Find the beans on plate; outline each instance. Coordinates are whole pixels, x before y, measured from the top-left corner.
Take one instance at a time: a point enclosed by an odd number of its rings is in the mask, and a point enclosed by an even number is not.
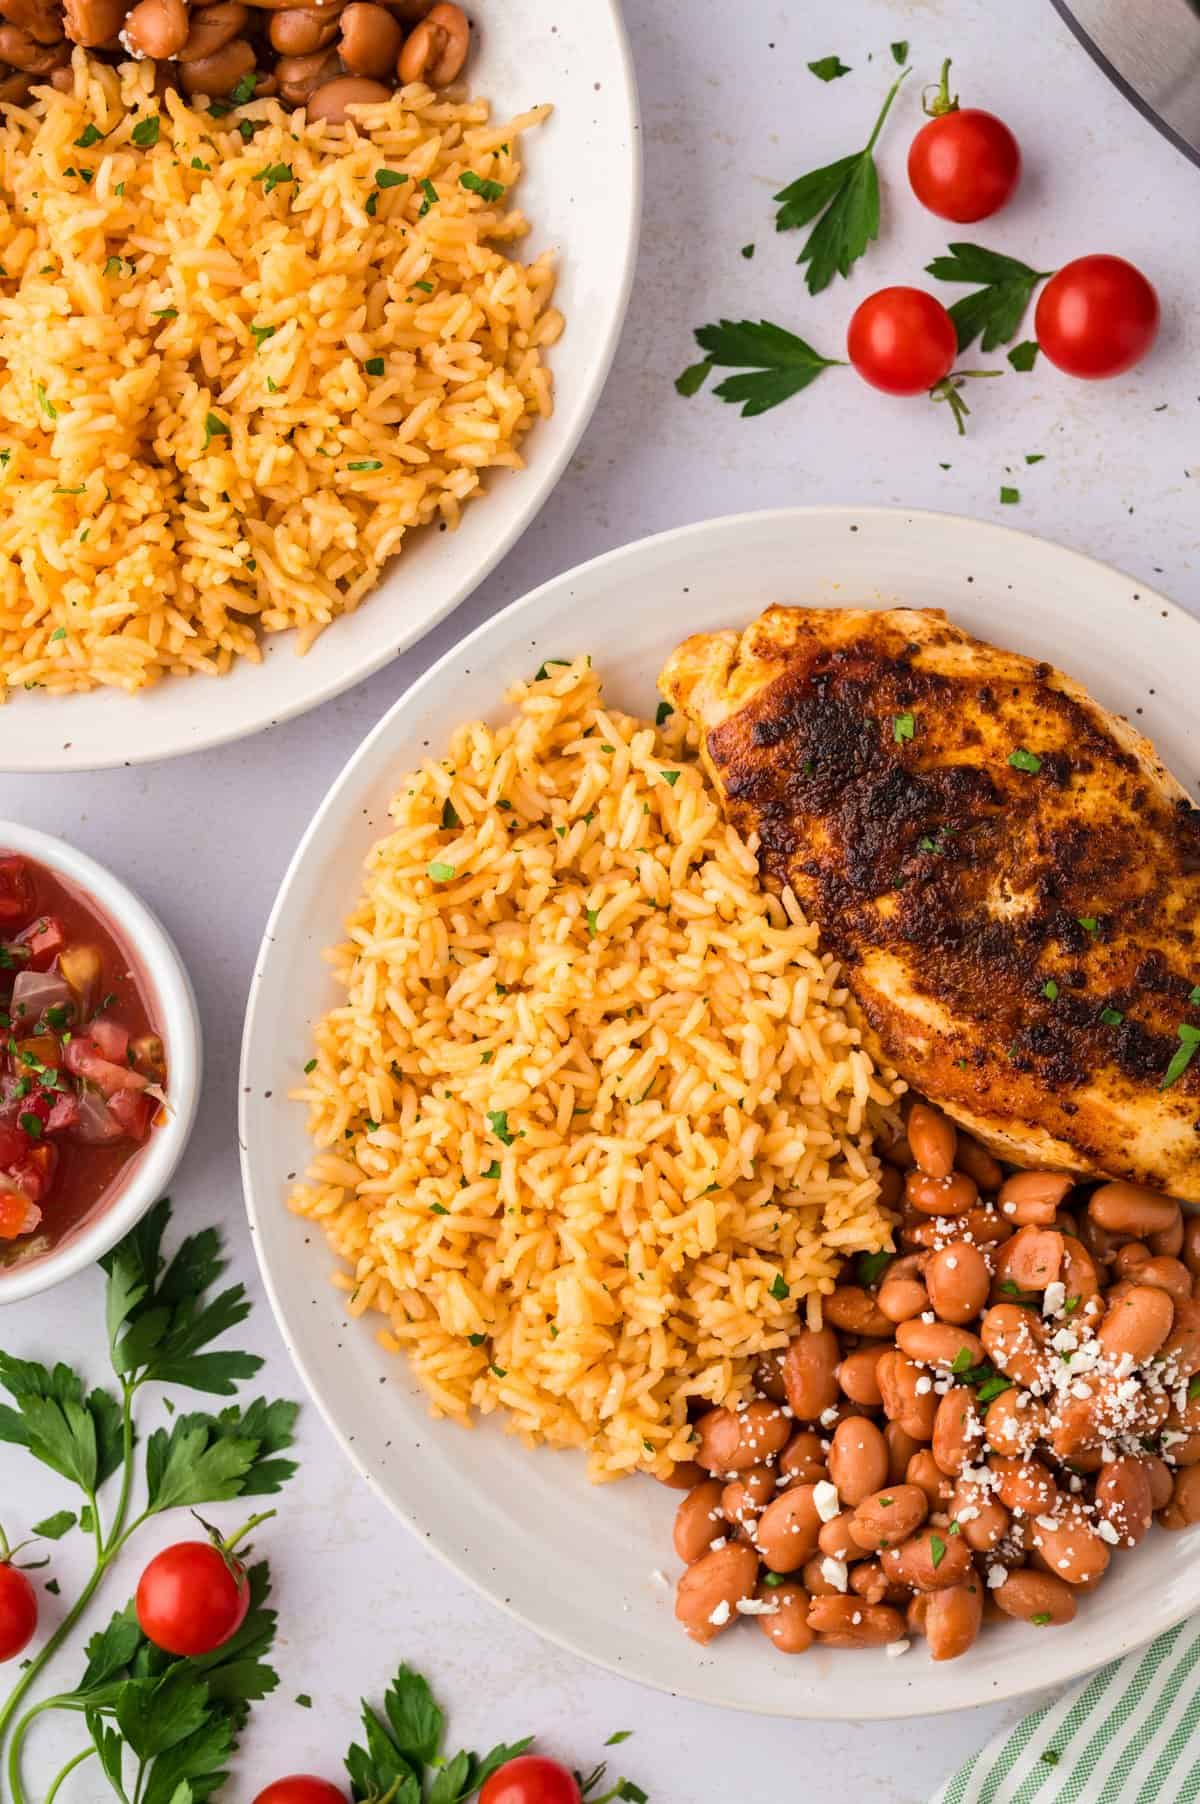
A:
[[[800,1326],[785,1349],[759,1362],[755,1397],[735,1408],[708,1409],[694,1424],[697,1481],[679,1504],[674,1543],[685,1564],[675,1611],[690,1636],[706,1644],[749,1615],[779,1653],[800,1654],[815,1645],[904,1649],[921,1635],[936,1662],[962,1657],[989,1621],[1007,1617],[1042,1630],[1073,1621],[1080,1598],[1102,1582],[1114,1559],[1142,1542],[1154,1521],[1171,1530],[1200,1524],[1200,1217],[1184,1218],[1178,1202],[1126,1183],[1082,1184],[1062,1172],[1009,1172],[926,1102],[915,1102],[886,1169],[903,1174],[890,1199],[899,1207],[895,1256],[859,1260],[823,1302],[821,1327]]]

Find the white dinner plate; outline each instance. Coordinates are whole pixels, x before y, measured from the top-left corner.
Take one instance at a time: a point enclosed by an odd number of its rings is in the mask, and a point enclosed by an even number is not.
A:
[[[618,0],[592,0],[567,8],[547,7],[542,0],[483,0],[475,12],[481,31],[468,69],[472,91],[489,99],[497,120],[549,101],[555,113],[525,140],[526,170],[516,193],[533,229],[514,253],[526,260],[551,247],[559,258],[556,303],[566,315],[566,331],[548,356],[554,379],[555,412],[533,426],[523,445],[526,468],[486,476],[487,493],[468,506],[455,533],[415,532],[360,609],[333,622],[304,657],[297,656],[293,632],[266,636],[260,665],[241,661],[224,677],[172,676],[134,697],[113,689],[63,696],[18,694],[0,710],[0,770],[88,770],[154,760],[231,741],[314,707],[350,687],[410,647],[477,587],[535,517],[567,466],[600,396],[624,319],[635,266],[641,203],[641,152],[635,79]]]
[[[334,1261],[317,1228],[285,1210],[285,1190],[309,1158],[302,1108],[285,1100],[308,1056],[314,1020],[340,997],[321,958],[359,894],[360,861],[386,825],[386,802],[406,770],[443,747],[461,719],[504,715],[503,687],[549,658],[590,652],[616,706],[653,715],[656,672],[684,634],[748,623],[767,603],[936,607],[982,638],[1061,665],[1106,705],[1139,721],[1189,788],[1200,771],[1200,626],[1179,610],[1120,572],[1021,533],[948,516],[869,509],[823,509],[755,513],[685,528],[620,549],[553,580],[484,624],[418,681],[369,735],[326,797],[292,861],[267,927],[252,985],[243,1051],[241,1129],[245,1185],[258,1256],[281,1330],[306,1384],[352,1460],[378,1493],[423,1540],[491,1598],[564,1646],[630,1677],[708,1702],[794,1717],[859,1718],[941,1711],[996,1700],[1071,1678],[1139,1644],[1200,1607],[1200,1529],[1182,1536],[1155,1530],[1082,1605],[1075,1625],[1038,1632],[1017,1624],[990,1627],[967,1657],[934,1667],[920,1641],[904,1657],[817,1649],[796,1660],[779,1656],[749,1623],[703,1650],[687,1641],[672,1618],[673,1593],[655,1573],[677,1574],[669,1537],[677,1495],[645,1479],[591,1488],[579,1455],[524,1448],[491,1420],[473,1432],[431,1418],[403,1359],[380,1350],[370,1320],[348,1322],[329,1277]]]

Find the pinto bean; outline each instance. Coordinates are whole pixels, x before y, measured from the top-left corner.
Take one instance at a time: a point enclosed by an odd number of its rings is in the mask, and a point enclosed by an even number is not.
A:
[[[1094,1258],[1080,1239],[1064,1236],[1063,1262],[1060,1276],[1068,1299],[1078,1298],[1086,1313],[1087,1305],[1100,1293],[1100,1274]]]
[[[1178,1202],[1151,1190],[1131,1183],[1118,1181],[1104,1184],[1094,1191],[1088,1202],[1088,1214],[1104,1231],[1144,1239],[1149,1235],[1170,1230],[1182,1219]]]
[[[676,1513],[673,1535],[674,1551],[684,1563],[690,1565],[709,1551],[712,1541],[726,1535],[726,1524],[721,1511],[722,1485],[718,1479],[707,1479],[692,1490],[682,1500]]]
[[[910,1459],[905,1477],[908,1484],[914,1484],[925,1493],[931,1513],[945,1510],[952,1492],[952,1481],[942,1470],[930,1449],[921,1447]]]
[[[217,0],[196,13],[190,24],[187,40],[178,54],[178,61],[186,64],[209,58],[241,35],[249,17],[248,8],[237,0]]]
[[[926,1216],[954,1217],[963,1215],[978,1203],[978,1189],[974,1182],[963,1173],[955,1172],[944,1178],[933,1178],[917,1169],[908,1174],[905,1186],[905,1198],[909,1207]]]
[[[1184,1239],[1181,1251],[1183,1260],[1193,1277],[1200,1277],[1200,1212],[1190,1211],[1184,1215]]]
[[[39,42],[28,32],[15,24],[3,23],[0,27],[0,62],[10,64],[14,69],[33,76],[43,76],[69,61],[70,46],[63,41],[48,45]]]
[[[996,1204],[1004,1216],[1017,1227],[1053,1225],[1058,1209],[1073,1186],[1073,1179],[1068,1175],[1049,1172],[1027,1171],[1010,1175],[1001,1186]]]
[[[1159,1510],[1157,1518],[1162,1527],[1173,1530],[1189,1527],[1200,1521],[1200,1465],[1192,1465],[1178,1472],[1174,1478],[1171,1498],[1164,1508]]]
[[[957,1140],[955,1125],[937,1109],[920,1101],[914,1103],[909,1113],[906,1126],[908,1140],[916,1165],[922,1173],[936,1180],[948,1179],[954,1169]]]
[[[1174,1482],[1174,1474],[1163,1459],[1153,1455],[1147,1455],[1142,1462],[1146,1468],[1150,1484],[1153,1508],[1156,1512],[1166,1506],[1170,1499]]]
[[[888,1469],[888,1448],[881,1430],[869,1419],[852,1416],[839,1424],[832,1438],[828,1456],[829,1475],[843,1503],[852,1509],[886,1484]]]
[[[753,1378],[755,1389],[764,1396],[779,1404],[788,1401],[783,1378],[781,1353],[771,1352],[762,1356],[754,1369]]]
[[[891,1338],[893,1324],[879,1309],[876,1297],[866,1289],[855,1285],[841,1285],[822,1299],[822,1318],[833,1327],[842,1331],[870,1338]]]
[[[63,7],[55,0],[5,0],[3,15],[8,22],[21,28],[39,43],[52,44],[60,42],[64,34]]]
[[[129,13],[125,22],[125,36],[131,48],[141,56],[164,61],[174,59],[186,43],[189,32],[189,15],[185,0],[140,0]]]
[[[1098,1331],[1098,1339],[1106,1354],[1114,1358],[1126,1358],[1139,1365],[1150,1359],[1166,1341],[1174,1322],[1174,1305],[1171,1298],[1164,1290],[1136,1284],[1125,1296],[1116,1301],[1110,1298],[1109,1307]]]
[[[913,1167],[914,1161],[910,1145],[906,1133],[900,1133],[885,1143],[879,1143],[876,1149],[881,1159],[902,1172],[906,1172]]]
[[[1110,1266],[1118,1248],[1130,1237],[1110,1233],[1100,1225],[1085,1207],[1079,1217],[1079,1236],[1098,1266]]]
[[[901,1603],[907,1601],[907,1594],[888,1580],[879,1561],[862,1559],[860,1554],[858,1561],[849,1572],[848,1579],[850,1590],[869,1603]]]
[[[929,1510],[929,1503],[925,1493],[919,1486],[907,1483],[888,1487],[861,1501],[853,1513],[850,1532],[860,1548],[870,1553],[905,1542],[925,1520]]]
[[[180,67],[180,84],[189,97],[200,94],[218,97],[230,94],[240,81],[257,67],[255,52],[248,42],[242,39],[234,39],[209,56],[186,63]]]
[[[904,1180],[899,1170],[894,1165],[882,1164],[879,1171],[879,1203],[882,1208],[893,1211],[899,1208],[903,1195]]]
[[[952,1520],[958,1521],[962,1535],[973,1551],[982,1552],[993,1550],[1009,1532],[1011,1520],[1009,1513],[991,1494],[980,1486],[960,1481],[951,1499],[950,1512]]]
[[[965,1241],[954,1241],[929,1255],[923,1275],[931,1306],[941,1321],[961,1326],[973,1320],[985,1306],[990,1285],[988,1262],[978,1248]]]
[[[972,1392],[966,1386],[956,1386],[940,1400],[935,1419],[932,1443],[932,1456],[941,1472],[956,1478],[966,1464],[970,1463],[982,1437],[982,1429]]]
[[[818,1547],[821,1554],[828,1558],[848,1563],[862,1558],[863,1551],[850,1533],[851,1511],[842,1511],[837,1516],[822,1524],[818,1534]]]
[[[372,0],[353,0],[342,13],[340,52],[344,64],[351,74],[382,79],[390,75],[401,50],[403,34],[400,26],[383,5],[372,4]]]
[[[841,1595],[839,1588],[826,1577],[823,1569],[824,1561],[823,1556],[815,1555],[804,1564],[800,1575],[804,1588],[811,1597]]]
[[[780,1483],[815,1483],[828,1477],[826,1451],[820,1436],[814,1432],[802,1431],[791,1438],[779,1458],[777,1467]]]
[[[1105,1463],[1096,1481],[1094,1499],[1097,1516],[1117,1533],[1123,1546],[1134,1546],[1143,1539],[1151,1524],[1154,1506],[1151,1479],[1146,1460],[1131,1456],[1123,1456]]]
[[[881,1604],[867,1604],[857,1597],[836,1596],[814,1598],[809,1608],[808,1625],[826,1645],[854,1648],[879,1646],[904,1638],[904,1619],[895,1608]]]
[[[904,1482],[908,1464],[914,1453],[920,1450],[920,1444],[896,1421],[889,1421],[884,1424],[883,1432],[889,1455],[888,1483],[894,1485]]]
[[[1194,1298],[1175,1303],[1173,1325],[1160,1350],[1162,1360],[1174,1380],[1189,1377],[1200,1371],[1200,1302]]]
[[[1112,1263],[1113,1269],[1121,1280],[1134,1280],[1139,1268],[1149,1262],[1152,1257],[1148,1244],[1141,1241],[1129,1241],[1116,1250]]]
[[[344,76],[323,83],[314,90],[306,108],[309,121],[324,120],[333,125],[345,124],[349,118],[348,108],[380,103],[390,99],[392,90],[380,83],[364,77]]]
[[[996,1480],[996,1495],[1007,1510],[1031,1517],[1052,1514],[1059,1503],[1058,1489],[1050,1472],[1036,1458],[1020,1459],[997,1456],[989,1463]]]
[[[706,1645],[738,1618],[736,1603],[754,1595],[758,1576],[758,1558],[751,1548],[732,1541],[724,1547],[707,1553],[686,1568],[679,1581],[674,1613],[692,1639]]]
[[[753,1525],[761,1511],[777,1494],[776,1474],[769,1466],[757,1466],[725,1484],[721,1492],[720,1507],[725,1520],[733,1527]]]
[[[341,15],[339,5],[333,4],[320,7],[291,6],[271,14],[269,32],[271,46],[283,56],[308,56],[328,48],[338,35]]]
[[[87,48],[100,47],[116,36],[122,28],[126,13],[126,0],[64,0],[67,36],[75,43]]]
[[[1045,1332],[1040,1318],[1027,1309],[1013,1304],[998,1304],[989,1308],[983,1316],[980,1327],[980,1337],[989,1357],[997,1369],[1026,1389],[1032,1388],[1043,1381],[1046,1365]]]
[[[773,1606],[771,1612],[758,1615],[755,1620],[779,1653],[791,1655],[803,1653],[813,1644],[814,1636],[807,1620],[811,1599],[802,1586],[790,1582],[777,1587],[760,1586],[756,1595],[760,1601]]]
[[[991,1590],[991,1596],[1004,1614],[1037,1626],[1057,1626],[1073,1621],[1076,1609],[1075,1599],[1069,1586],[1061,1580],[1047,1573],[1024,1568],[1009,1573],[1003,1584]]]
[[[1072,1586],[1091,1586],[1101,1578],[1110,1563],[1109,1548],[1078,1511],[1067,1511],[1057,1519],[1053,1528],[1038,1518],[1033,1539],[1036,1556],[1056,1576]]]
[[[798,1569],[817,1552],[822,1524],[813,1497],[814,1487],[810,1484],[799,1484],[782,1493],[764,1510],[757,1523],[754,1540],[766,1566],[773,1571],[789,1573]]]
[[[879,1388],[875,1369],[880,1351],[879,1346],[864,1346],[847,1355],[840,1363],[837,1373],[838,1383],[849,1399],[864,1409],[879,1409],[882,1405],[882,1395]]]
[[[927,1256],[923,1254],[910,1254],[894,1260],[885,1274],[877,1295],[877,1303],[882,1314],[894,1325],[922,1314],[931,1306],[923,1279],[923,1270]]]
[[[1014,1457],[1029,1454],[1048,1433],[1048,1414],[1045,1405],[1030,1395],[1013,1387],[1001,1393],[989,1404],[984,1419],[984,1432],[989,1446],[1002,1456]]]
[[[1153,1256],[1179,1257],[1183,1246],[1183,1218],[1181,1209],[1179,1219],[1166,1228],[1152,1233],[1146,1239]]]
[[[398,79],[404,84],[420,80],[435,88],[443,87],[455,81],[462,70],[468,53],[470,28],[466,15],[458,5],[439,0],[408,37],[400,53],[397,68]]]
[[[930,1323],[919,1319],[899,1324],[896,1330],[896,1344],[910,1360],[948,1370],[968,1359],[972,1367],[984,1361],[984,1347],[979,1337],[964,1328],[939,1322]]]
[[[890,1420],[897,1422],[915,1441],[926,1443],[931,1440],[938,1401],[927,1374],[897,1350],[890,1350],[880,1355],[876,1369],[885,1411]]]
[[[1006,1274],[1024,1291],[1040,1292],[1059,1279],[1065,1254],[1064,1238],[1056,1229],[1028,1226],[1021,1228],[1002,1250]]]
[[[669,1471],[663,1474],[653,1474],[657,1481],[669,1489],[688,1490],[705,1481],[708,1475],[693,1461],[676,1461]]]
[[[1192,1292],[1191,1275],[1183,1262],[1172,1256],[1159,1255],[1149,1257],[1137,1269],[1135,1275],[1138,1284],[1164,1290],[1176,1302],[1190,1299]]]
[[[932,1591],[965,1583],[973,1570],[973,1555],[961,1535],[950,1535],[946,1529],[926,1527],[900,1545],[882,1550],[881,1559],[885,1572],[892,1579],[921,1591]]]
[[[998,1160],[977,1141],[959,1129],[956,1157],[957,1167],[975,1182],[980,1193],[991,1194],[1000,1189],[1003,1179],[1003,1169]]]
[[[737,1411],[722,1408],[706,1412],[695,1424],[697,1439],[696,1462],[710,1472],[725,1474],[737,1473],[768,1461],[783,1450],[791,1436],[791,1424],[781,1407],[764,1400],[758,1400]]]
[[[982,1622],[984,1585],[978,1576],[972,1576],[965,1584],[941,1589],[930,1594],[924,1621],[924,1629],[932,1660],[943,1661],[959,1657],[967,1651],[977,1638]]]
[[[838,1402],[837,1368],[840,1360],[840,1348],[836,1333],[830,1328],[824,1327],[818,1330],[804,1328],[791,1340],[784,1358],[783,1373],[788,1402],[799,1421],[814,1421]]]
[[[981,1247],[989,1247],[1007,1240],[1013,1232],[1011,1225],[992,1208],[980,1205],[969,1209],[952,1221],[954,1236],[964,1238]],[[923,1219],[915,1215],[902,1223],[900,1238],[905,1247],[933,1249],[948,1236],[945,1218]]]

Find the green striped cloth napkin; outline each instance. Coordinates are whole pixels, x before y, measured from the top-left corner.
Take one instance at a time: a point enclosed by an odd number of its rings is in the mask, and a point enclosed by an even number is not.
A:
[[[1082,1804],[1195,1804],[1200,1797],[1200,1624],[1194,1620],[1177,1625],[1145,1648],[1101,1669],[1085,1683],[1028,1715],[1014,1728],[999,1735],[960,1768],[937,1795],[932,1804]]]

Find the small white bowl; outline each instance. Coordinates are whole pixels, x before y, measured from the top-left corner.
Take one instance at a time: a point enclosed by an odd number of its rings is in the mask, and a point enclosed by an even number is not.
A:
[[[12,821],[0,820],[0,853],[13,852],[25,855],[75,885],[110,923],[133,952],[149,993],[152,1015],[163,1039],[166,1053],[169,1107],[166,1120],[155,1128],[145,1148],[120,1184],[111,1203],[71,1232],[60,1246],[37,1259],[0,1271],[0,1305],[17,1302],[48,1289],[85,1268],[111,1249],[140,1219],[165,1190],[188,1142],[199,1097],[202,1066],[201,1030],[196,1000],[188,973],[168,933],[150,909],[112,873],[86,855],[55,837]]]

